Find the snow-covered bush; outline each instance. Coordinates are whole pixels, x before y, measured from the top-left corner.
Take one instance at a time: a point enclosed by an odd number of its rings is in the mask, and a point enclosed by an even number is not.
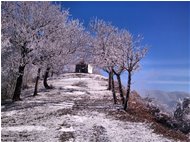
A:
[[[162,124],[163,125],[172,129],[179,130],[184,133],[186,134],[190,132],[190,121],[189,117],[190,113],[190,98],[186,98],[182,101],[181,99],[178,104],[175,113],[174,111],[174,116],[173,116],[169,113],[160,109],[159,105],[154,102],[153,101],[152,99],[148,98],[144,99],[147,101],[147,106],[154,117],[154,118],[157,122]]]
[[[181,131],[187,133],[189,133],[190,131],[190,98],[184,98],[183,100],[179,100],[175,111],[174,113],[174,117],[177,121],[178,126]]]
[[[190,98],[184,98],[183,100],[179,100],[175,111],[174,113],[174,117],[178,120],[183,121],[190,121]]]

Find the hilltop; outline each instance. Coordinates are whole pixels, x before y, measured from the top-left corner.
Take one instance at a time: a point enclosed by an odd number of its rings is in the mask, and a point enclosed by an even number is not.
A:
[[[188,141],[188,137],[182,133],[166,128],[155,122],[149,111],[145,109],[144,105],[140,96],[134,90],[131,94],[128,111],[126,113],[120,104],[114,105],[113,103],[111,91],[107,90],[107,78],[100,75],[90,74],[84,74],[66,73],[68,74],[63,74],[57,77],[53,77],[48,80],[55,88],[46,91],[40,84],[40,90],[38,96],[32,97],[33,88],[23,91],[22,95],[23,101],[2,103],[2,109],[1,118],[2,122],[1,139],[3,141],[34,141],[41,142],[43,141],[48,142],[65,141],[70,142],[74,141],[79,142],[87,142],[91,141],[104,142],[120,142],[124,141],[131,142],[151,142],[149,141],[160,142]]]

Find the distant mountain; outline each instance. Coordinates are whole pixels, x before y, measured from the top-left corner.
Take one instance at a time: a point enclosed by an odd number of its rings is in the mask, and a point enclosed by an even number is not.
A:
[[[169,92],[158,90],[146,90],[148,91],[144,91],[141,96],[144,97],[146,97],[153,98],[155,102],[157,102],[159,104],[166,105],[167,109],[170,109],[170,111],[173,111],[176,107],[178,100],[183,100],[183,98],[190,97],[190,93],[177,91]]]

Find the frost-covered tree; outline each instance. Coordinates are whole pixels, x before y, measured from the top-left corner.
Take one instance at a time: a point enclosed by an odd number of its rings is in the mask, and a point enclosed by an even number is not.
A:
[[[38,44],[40,41],[46,39],[46,32],[50,33],[51,32],[55,32],[49,27],[58,27],[60,20],[60,19],[64,20],[62,15],[67,15],[67,13],[61,12],[59,7],[53,5],[49,2],[2,2],[1,10],[2,14],[2,33],[6,39],[8,39],[11,44],[11,46],[17,50],[18,50],[19,55],[17,59],[17,62],[19,62],[18,72],[18,76],[16,81],[16,85],[13,97],[13,101],[16,101],[21,100],[20,97],[24,71],[26,65],[30,62],[32,62],[35,50],[39,47]]]
[[[51,89],[52,87],[48,85],[47,80],[51,69],[53,73],[54,72],[59,72],[59,69],[61,69],[66,65],[74,61],[73,57],[72,59],[74,53],[77,51],[87,43],[85,36],[84,28],[81,23],[77,20],[67,20],[60,26],[58,32],[54,32],[54,34],[53,35],[49,34],[47,35],[46,40],[44,40],[40,43],[41,47],[39,48],[40,58],[37,58],[37,63],[40,63],[41,67],[45,68],[45,72],[43,82],[45,88],[47,89]],[[35,89],[34,95],[36,95],[37,89]],[[38,81],[36,79],[36,87],[34,88],[37,88],[37,83]],[[39,68],[38,73],[39,75],[40,70]]]
[[[114,59],[115,63],[114,66],[113,71],[117,78],[119,89],[119,90],[120,95],[121,99],[123,105],[125,101],[124,97],[122,84],[121,79],[121,74],[126,71],[125,66],[125,60],[123,60],[127,57],[125,57],[126,53],[126,49],[129,48],[129,45],[131,41],[131,37],[129,32],[126,30],[121,30],[119,31],[118,31],[116,44],[114,49],[113,50],[114,55],[115,59],[115,61]]]
[[[130,40],[129,44],[126,49],[125,47],[124,54],[124,55],[123,59],[125,64],[124,65],[125,70],[128,72],[127,87],[126,97],[124,106],[124,110],[126,110],[127,109],[129,97],[131,89],[131,81],[132,73],[134,73],[134,71],[138,70],[140,66],[140,62],[145,56],[147,52],[147,48],[145,48],[145,47],[141,45],[141,41],[142,39],[139,35],[135,40],[131,35],[131,39],[133,40]]]
[[[112,89],[114,101],[115,104],[116,102],[116,97],[115,92],[113,75],[116,74],[119,85],[120,96],[124,105],[124,109],[126,110],[127,106],[127,104],[130,92],[131,83],[131,79],[132,73],[138,69],[140,64],[141,59],[146,55],[147,49],[143,46],[140,44],[141,38],[139,37],[138,36],[135,40],[133,37],[127,30],[119,30],[115,27],[111,25],[111,23],[96,19],[92,21],[91,20],[90,26],[95,35],[94,50],[95,48],[94,54],[94,58],[96,62],[96,64],[109,74],[109,85],[108,90]],[[126,98],[124,103],[124,97],[122,89],[121,79],[120,76],[124,71],[128,71],[128,80]]]
[[[51,89],[52,87],[48,85],[47,80],[48,77],[51,69],[52,72],[60,72],[59,69],[61,69],[66,65],[75,61],[78,60],[78,56],[76,59],[75,56],[76,52],[82,52],[82,49],[87,45],[89,41],[88,38],[88,34],[83,26],[79,21],[80,20],[68,20],[59,28],[59,32],[57,32],[53,35],[48,34],[46,40],[43,40],[41,44],[39,44],[43,47],[39,48],[40,58],[37,59],[37,63],[40,63],[41,66],[45,68],[45,71],[43,83],[45,88],[47,89]],[[36,83],[37,85],[37,80]]]
[[[60,35],[61,35],[61,38],[57,40],[53,43],[55,45],[52,45],[54,48],[55,55],[51,57],[51,60],[48,60],[47,65],[53,69],[58,71],[59,67],[61,67],[80,59],[78,58],[81,56],[74,56],[77,54],[75,53],[84,52],[83,49],[88,43],[89,42],[88,39],[87,32],[86,34],[85,29],[82,24],[82,23],[79,22],[79,20],[70,20],[66,23],[65,28]],[[78,53],[77,55],[79,55]]]
[[[95,35],[94,47],[94,51],[93,55],[94,55],[95,64],[101,68],[109,74],[108,87],[109,90],[112,90],[113,93],[114,103],[116,103],[116,98],[114,84],[113,73],[113,69],[115,62],[115,58],[113,53],[115,46],[117,42],[117,33],[118,29],[115,27],[111,25],[111,23],[96,19],[90,22],[90,27],[93,32],[93,35]]]

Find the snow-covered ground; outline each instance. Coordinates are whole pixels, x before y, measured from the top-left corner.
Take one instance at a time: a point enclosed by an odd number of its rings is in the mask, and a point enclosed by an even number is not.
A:
[[[117,105],[113,105],[111,101],[100,101],[103,100],[112,100],[112,93],[107,90],[107,79],[99,75],[89,74],[64,74],[60,76],[49,79],[49,84],[53,84],[55,88],[51,90],[46,90],[41,87],[40,90],[39,95],[31,98],[33,89],[29,89],[23,92],[23,101],[7,104],[2,106],[1,121],[2,121],[1,132],[1,141],[19,141],[17,142],[26,141],[49,142],[65,141],[72,142],[168,142],[173,141],[154,133],[149,124],[116,120],[113,116],[107,115],[107,111],[111,109],[116,111],[121,107]]]

